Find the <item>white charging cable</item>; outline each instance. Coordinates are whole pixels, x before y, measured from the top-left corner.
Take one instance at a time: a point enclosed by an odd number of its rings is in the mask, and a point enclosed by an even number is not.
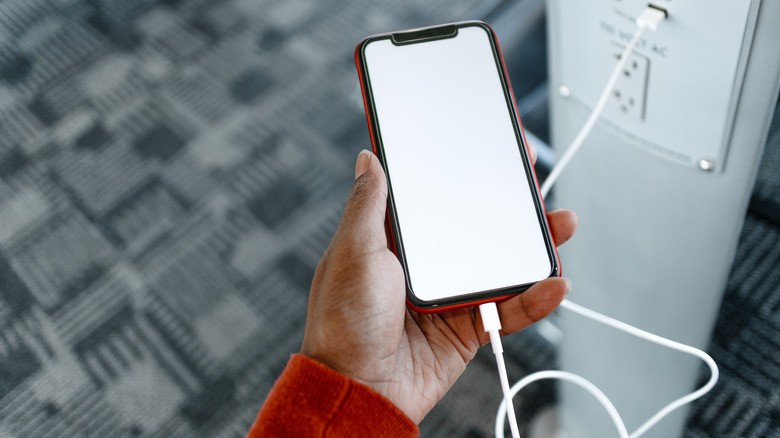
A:
[[[572,382],[587,390],[604,406],[622,438],[638,438],[674,410],[701,397],[711,390],[717,382],[719,374],[716,362],[706,353],[699,349],[655,335],[581,306],[565,299],[560,306],[601,323],[654,343],[692,355],[704,361],[710,369],[710,379],[700,388],[668,404],[656,413],[636,430],[629,434],[624,423],[617,410],[606,395],[587,379],[569,372],[552,370],[533,373],[509,388],[499,331],[501,327],[495,302],[480,305],[480,312],[485,330],[489,333],[498,368],[505,400],[500,404],[496,417],[495,436],[504,437],[504,418],[509,417],[511,430],[513,438],[520,438],[519,430],[512,402],[512,398],[523,388],[533,382],[545,379],[557,379]],[[566,166],[582,145],[604,108],[611,92],[631,53],[638,43],[646,30],[656,30],[659,23],[667,17],[666,11],[649,5],[636,20],[637,30],[624,50],[591,114],[571,145],[554,167],[541,188],[542,197],[545,197]]]
[[[628,433],[625,425],[617,410],[605,394],[592,383],[586,379],[573,373],[562,371],[543,371],[531,374],[512,386],[510,393],[510,398],[514,397],[519,391],[529,384],[539,380],[550,379],[558,379],[577,384],[589,392],[605,407],[622,438],[638,438],[674,410],[701,397],[711,390],[717,382],[719,375],[717,364],[708,354],[701,350],[648,332],[581,306],[568,300],[563,300],[561,307],[601,323],[646,340],[696,357],[704,361],[710,371],[710,377],[707,382],[698,389],[666,405],[632,433]],[[496,437],[503,437],[504,419],[506,404],[502,401],[497,413],[495,427]]]
[[[510,428],[513,438],[520,438],[520,434],[512,401],[513,396],[509,388],[507,373],[503,355],[503,350],[499,332],[501,328],[501,325],[496,304],[493,301],[479,305],[479,309],[483,325],[484,331],[489,333],[491,346],[496,359],[502,389],[504,396],[504,400],[499,407],[505,407],[501,414],[501,428],[503,436],[504,415],[508,415],[510,422]]]

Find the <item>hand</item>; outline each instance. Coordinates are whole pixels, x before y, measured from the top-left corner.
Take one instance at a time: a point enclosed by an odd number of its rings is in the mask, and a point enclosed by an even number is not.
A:
[[[384,225],[386,214],[387,186],[384,172],[375,155],[368,151],[361,151],[356,164],[356,179],[336,233],[315,271],[310,293],[306,327],[301,353],[371,387],[394,403],[415,422],[419,423],[456,381],[481,346],[489,341],[475,307],[434,314],[421,314],[407,308],[405,301],[405,278],[399,261],[388,248]],[[569,280],[562,278],[549,278],[538,283],[523,293],[498,304],[504,334],[516,332],[551,313],[561,302],[570,289]],[[549,212],[548,217],[555,242],[560,245],[573,235],[577,222],[576,214],[567,210]],[[532,157],[535,162],[535,150],[531,149]]]

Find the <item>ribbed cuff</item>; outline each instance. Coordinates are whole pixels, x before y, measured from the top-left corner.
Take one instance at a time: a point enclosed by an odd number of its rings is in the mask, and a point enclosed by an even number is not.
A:
[[[319,362],[301,354],[294,354],[290,360],[265,402],[249,434],[248,438],[277,436],[338,437],[415,437],[420,434],[417,425],[389,400],[369,387],[349,378]]]

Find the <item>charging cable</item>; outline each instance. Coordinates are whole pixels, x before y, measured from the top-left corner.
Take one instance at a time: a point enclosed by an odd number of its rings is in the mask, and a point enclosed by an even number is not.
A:
[[[655,31],[660,22],[666,18],[666,12],[649,5],[636,20],[637,28],[632,38],[621,54],[619,59],[604,89],[591,114],[569,147],[558,161],[542,185],[541,190],[542,198],[546,197],[552,187],[575,154],[576,154],[591,131],[602,112],[618,79],[626,64],[629,56],[647,30]]]
[[[674,410],[699,398],[711,390],[715,385],[719,377],[719,371],[716,363],[708,354],[701,350],[648,332],[581,306],[568,300],[563,300],[561,307],[603,324],[640,338],[693,356],[702,360],[708,367],[710,371],[710,377],[707,382],[698,389],[666,405],[633,432],[629,434],[623,421],[618,412],[607,396],[591,382],[584,378],[570,372],[553,370],[537,372],[527,376],[511,387],[509,398],[511,399],[528,384],[541,380],[550,379],[556,379],[568,381],[582,387],[589,392],[604,406],[622,438],[639,438],[662,419]],[[502,401],[496,417],[495,430],[496,437],[503,437],[505,411],[509,405]],[[504,400],[508,399],[505,393]]]
[[[488,302],[480,305],[479,309],[483,325],[485,332],[489,333],[491,346],[496,359],[501,384],[504,397],[504,401],[500,405],[499,409],[504,408],[504,411],[499,410],[501,418],[501,428],[503,436],[504,419],[504,415],[508,415],[510,422],[510,428],[513,438],[520,438],[520,434],[512,401],[513,395],[510,390],[505,363],[503,356],[503,350],[499,331],[501,328],[500,320],[495,302]]]
[[[495,355],[505,401],[500,404],[496,417],[495,436],[504,437],[505,416],[509,418],[513,438],[521,438],[512,401],[513,397],[523,388],[533,382],[545,379],[558,379],[576,384],[589,392],[604,406],[622,438],[638,438],[674,410],[703,396],[713,388],[719,377],[718,367],[714,360],[702,350],[658,336],[591,310],[567,300],[563,300],[561,307],[596,321],[640,338],[699,358],[710,368],[710,378],[702,387],[668,404],[660,410],[633,432],[629,434],[624,423],[617,410],[606,395],[591,382],[580,376],[565,371],[549,370],[531,374],[509,388],[499,331],[501,327],[500,321],[495,303],[486,303],[479,306],[484,328],[490,335],[491,345]],[[591,114],[572,143],[550,173],[541,188],[542,197],[546,197],[551,188],[591,131],[604,108],[611,92],[631,53],[647,30],[656,30],[659,23],[668,16],[665,10],[649,5],[636,20],[637,30],[624,50]]]

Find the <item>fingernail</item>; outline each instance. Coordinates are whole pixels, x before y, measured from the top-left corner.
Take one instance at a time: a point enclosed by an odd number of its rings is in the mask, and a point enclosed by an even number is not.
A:
[[[566,284],[566,293],[568,296],[568,294],[571,290],[571,282],[569,278],[563,277],[564,280]]]
[[[372,153],[369,151],[364,149],[359,153],[356,164],[355,171],[355,180],[368,170]]]

